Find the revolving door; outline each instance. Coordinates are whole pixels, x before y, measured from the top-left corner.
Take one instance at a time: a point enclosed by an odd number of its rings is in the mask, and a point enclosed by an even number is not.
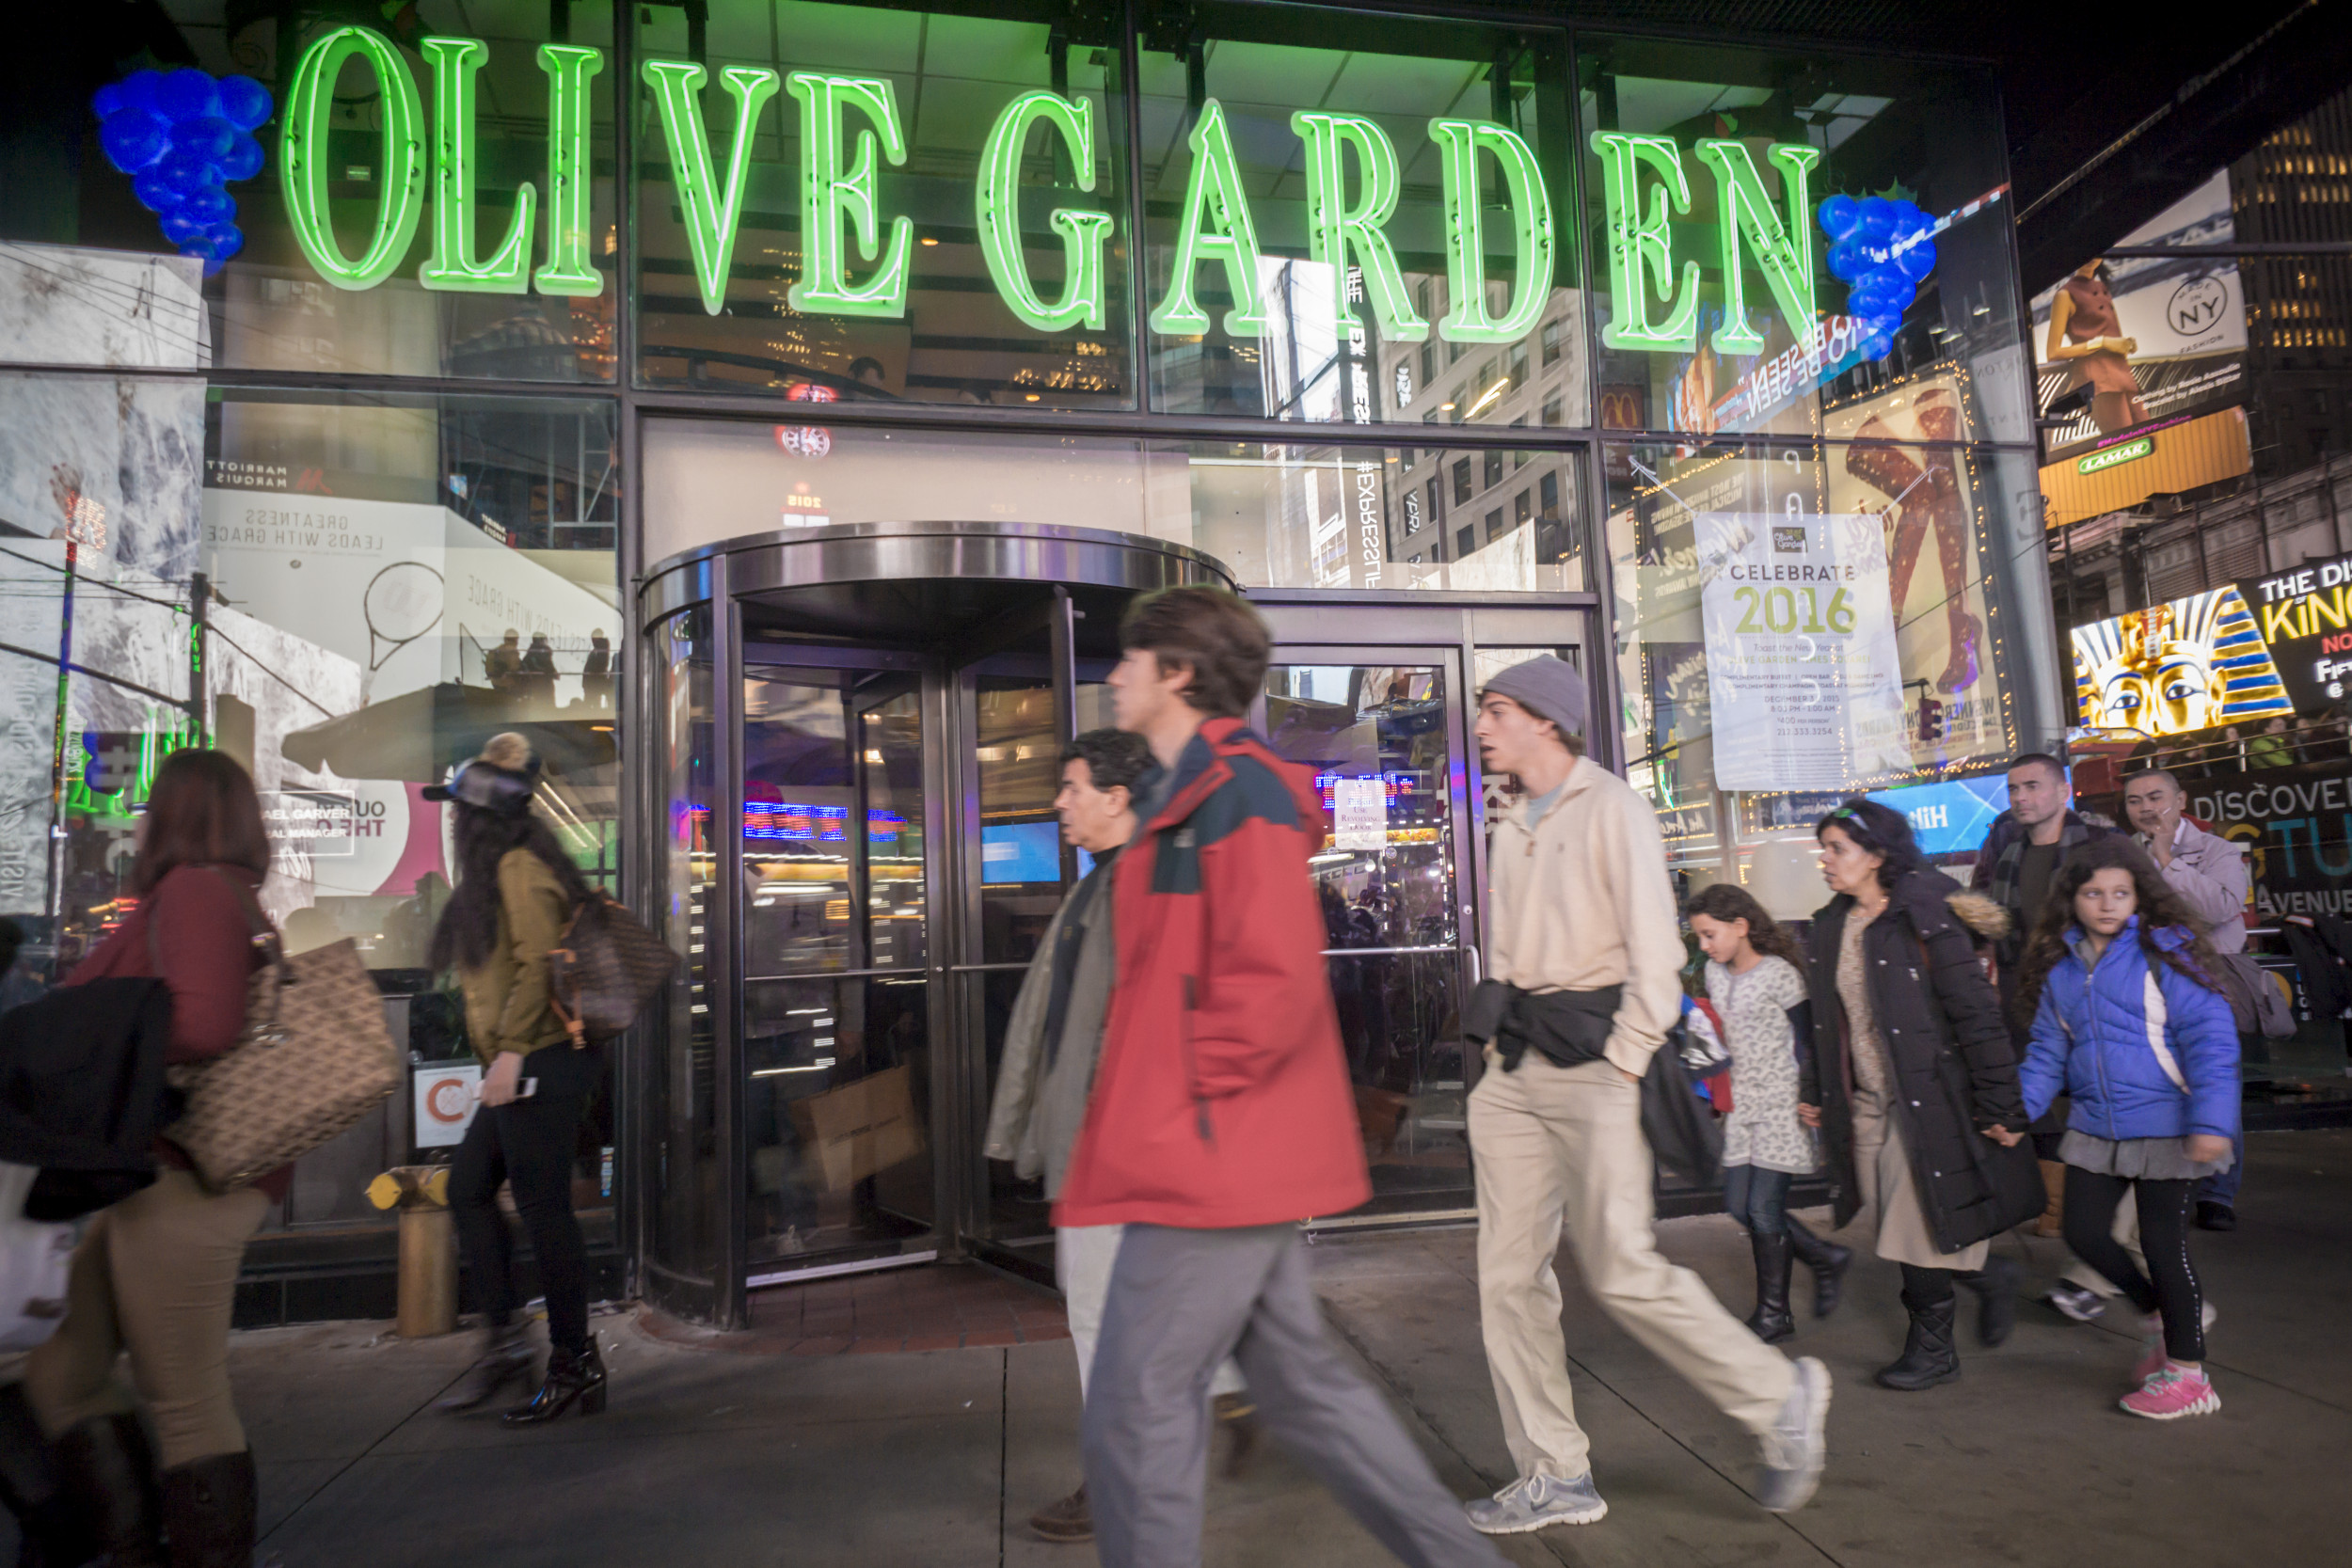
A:
[[[935,523],[798,529],[691,551],[652,569],[640,594],[638,768],[651,912],[684,967],[628,1062],[640,1197],[634,1228],[644,1295],[678,1315],[728,1327],[746,1322],[746,1293],[769,1284],[975,1251],[1027,1274],[1050,1269],[1051,1227],[1041,1194],[983,1160],[980,1136],[1009,1006],[1045,925],[1082,868],[1060,839],[1052,809],[1062,749],[1074,733],[1109,722],[1106,688],[1121,610],[1134,594],[1180,582],[1232,584],[1217,562],[1183,546],[1124,534],[1025,525]]]

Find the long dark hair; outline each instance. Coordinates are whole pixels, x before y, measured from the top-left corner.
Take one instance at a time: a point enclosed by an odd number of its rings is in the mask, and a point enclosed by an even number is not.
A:
[[[1702,915],[1724,924],[1744,920],[1748,926],[1748,942],[1757,953],[1786,960],[1802,975],[1807,971],[1804,952],[1794,936],[1773,920],[1756,898],[1743,888],[1726,881],[1708,885],[1690,899],[1685,917]]]
[[[592,895],[589,887],[545,821],[530,811],[511,815],[457,801],[453,832],[456,877],[454,890],[435,927],[428,961],[437,972],[452,966],[473,969],[487,961],[496,948],[500,900],[498,875],[501,860],[512,850],[526,849],[536,855],[553,873],[570,902],[577,904]]]
[[[2221,961],[2196,916],[2142,848],[2128,839],[2111,836],[2077,847],[2053,879],[2044,904],[2021,958],[2014,1015],[2023,1022],[2032,1018],[2050,972],[2069,955],[2065,933],[2075,923],[2074,897],[2096,872],[2122,868],[2132,875],[2136,893],[2138,942],[2151,968],[2162,963],[2210,990],[2220,990]],[[2175,929],[2191,939],[2180,946],[2164,946],[2159,936]]]
[[[1883,857],[1876,875],[1882,887],[1891,891],[1900,879],[1926,866],[1907,818],[1888,806],[1866,798],[1851,798],[1823,816],[1816,827],[1817,843],[1826,830],[1834,826],[1863,850]]]
[[[252,778],[234,759],[220,752],[190,749],[172,752],[159,766],[149,798],[133,878],[134,890],[145,896],[171,871],[184,864],[238,865],[260,878],[267,876],[272,854]]]

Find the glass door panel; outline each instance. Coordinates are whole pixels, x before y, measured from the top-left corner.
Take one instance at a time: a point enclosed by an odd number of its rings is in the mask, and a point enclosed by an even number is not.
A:
[[[747,667],[743,690],[744,996],[741,1013],[748,1282],[834,1254],[885,1246],[929,1228],[935,1213],[930,1127],[930,1028],[921,688],[918,675],[857,668]]]
[[[1325,919],[1327,969],[1375,1185],[1375,1211],[1467,1205],[1471,1196],[1465,1116],[1466,1067],[1458,1022],[1463,931],[1458,841],[1463,826],[1458,654],[1451,651],[1279,649],[1267,673],[1262,721],[1268,741],[1282,757],[1313,768],[1331,825],[1324,847],[1311,862]]]

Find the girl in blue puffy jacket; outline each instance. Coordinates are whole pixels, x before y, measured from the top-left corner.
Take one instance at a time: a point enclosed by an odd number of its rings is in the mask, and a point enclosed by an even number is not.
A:
[[[2149,1418],[2169,1419],[2217,1411],[2219,1401],[2202,1369],[2201,1297],[2187,1248],[2192,1195],[2199,1179],[2228,1167],[2239,1115],[2238,1045],[2231,1006],[2216,985],[2221,964],[2185,906],[2137,844],[2112,838],[2080,847],[2058,876],[2020,968],[2020,1005],[2034,1007],[2030,1044],[2020,1076],[2028,1117],[2040,1117],[2062,1092],[2073,1100],[2060,1156],[2066,1166],[2062,1218],[2068,1245],[2139,1307],[2150,1339],[2122,1409]],[[2135,1199],[2152,1282],[2110,1232],[2116,1211],[2128,1192]]]

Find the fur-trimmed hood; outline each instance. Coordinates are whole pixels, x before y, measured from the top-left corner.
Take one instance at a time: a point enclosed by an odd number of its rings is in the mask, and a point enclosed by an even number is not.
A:
[[[2010,914],[1998,901],[1984,894],[1963,891],[1947,895],[1945,901],[1954,916],[1968,929],[1979,943],[1996,943],[2010,933],[2012,924]]]

